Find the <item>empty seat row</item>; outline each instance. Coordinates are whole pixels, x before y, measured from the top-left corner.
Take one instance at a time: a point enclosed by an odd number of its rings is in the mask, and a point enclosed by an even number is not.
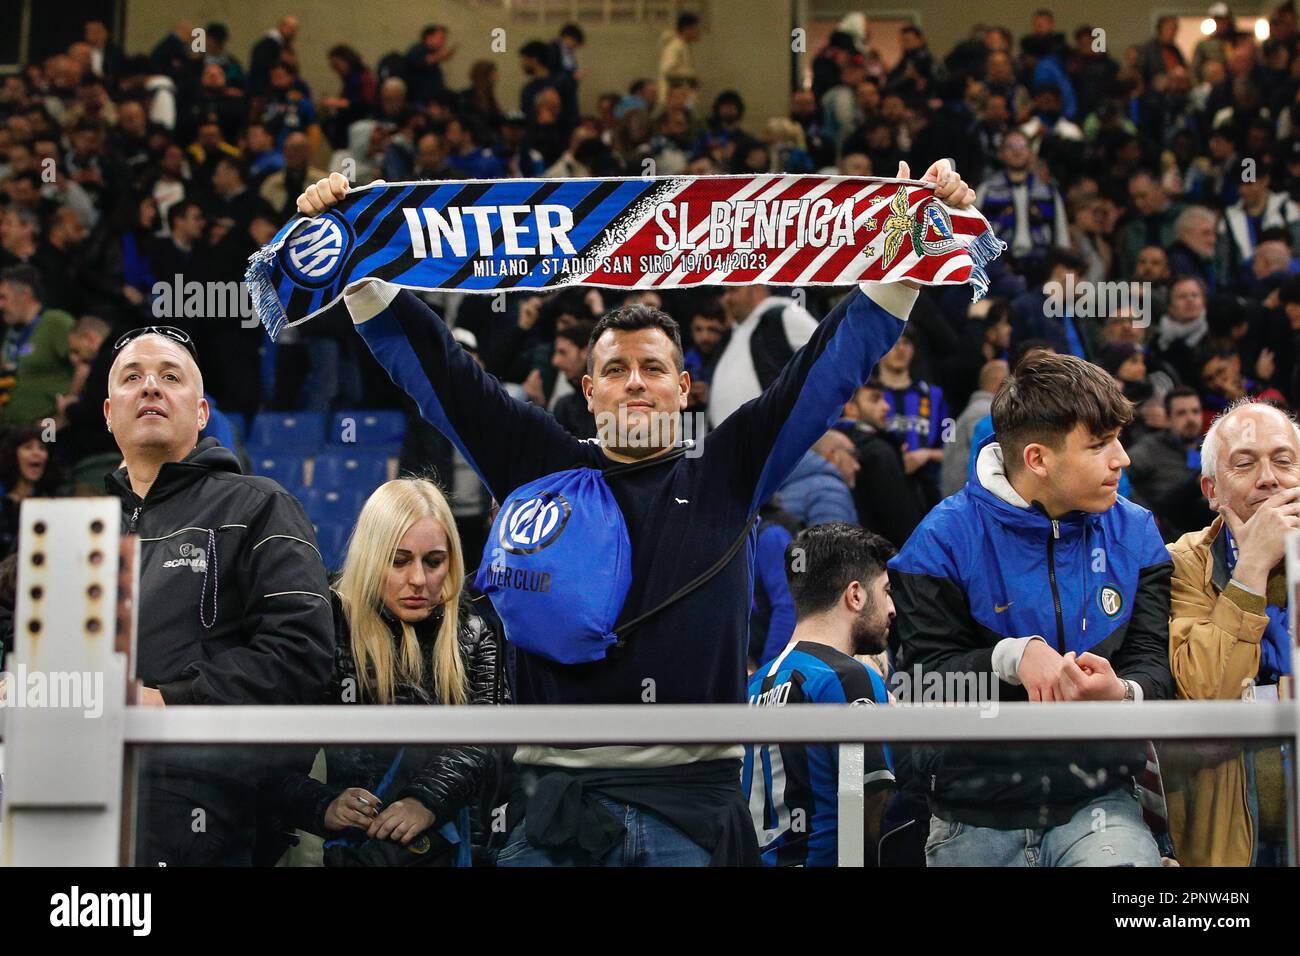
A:
[[[326,416],[319,413],[295,412],[262,412],[254,417],[247,439],[247,445],[281,452],[314,453],[326,446],[333,448],[359,446],[384,449],[386,455],[399,454],[405,430],[405,417],[402,412],[390,410],[358,410],[335,413],[327,429]]]
[[[310,456],[268,448],[250,446],[246,449],[255,474],[271,478],[286,488],[311,487],[317,488],[364,487],[368,493],[388,479],[388,459],[372,449],[355,449],[347,450],[332,448],[323,453]],[[312,458],[311,482],[306,481],[308,457]]]

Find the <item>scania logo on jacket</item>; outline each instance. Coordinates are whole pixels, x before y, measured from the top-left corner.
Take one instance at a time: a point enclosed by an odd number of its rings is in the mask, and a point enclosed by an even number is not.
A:
[[[571,506],[561,493],[544,492],[535,496],[519,500],[509,505],[506,512],[500,517],[499,538],[501,546],[510,553],[522,555],[536,553],[553,543],[563,531],[571,515]]]
[[[197,573],[205,572],[207,568],[206,555],[202,547],[187,543],[179,544],[179,557],[164,561],[163,568],[189,567],[193,571]]]

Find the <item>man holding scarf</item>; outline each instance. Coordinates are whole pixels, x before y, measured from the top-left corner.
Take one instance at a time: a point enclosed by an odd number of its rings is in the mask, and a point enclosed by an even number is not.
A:
[[[617,620],[624,623],[656,610],[615,653],[587,663],[566,664],[517,648],[516,699],[525,704],[744,703],[753,549],[737,550],[754,515],[797,464],[900,334],[917,294],[910,282],[865,283],[829,314],[768,389],[709,434],[701,454],[683,455],[680,413],[686,408],[691,387],[675,320],[644,304],[606,313],[593,330],[582,390],[596,421],[618,421],[618,433],[597,445],[577,441],[540,409],[517,402],[467,357],[439,317],[411,292],[373,278],[352,284],[343,299],[363,339],[425,416],[464,452],[498,502],[532,480],[575,468],[604,470],[630,539],[631,584]],[[516,756],[525,783],[510,801],[508,839],[497,860],[503,866],[755,865],[758,857],[749,812],[739,788],[741,745],[720,746],[519,747]],[[943,160],[925,172],[937,199],[956,210],[973,205],[974,193]],[[337,174],[308,188],[298,201],[299,212],[316,217],[347,194],[347,181]],[[717,572],[677,601],[661,604],[712,564]],[[612,463],[635,464],[614,477]],[[668,427],[642,427],[651,419]]]
[[[1300,430],[1288,415],[1274,406],[1246,400],[1231,405],[1211,426],[1202,449],[1201,488],[1212,509],[1220,514],[1208,528],[1186,534],[1170,547],[1174,565],[1171,590],[1170,662],[1180,698],[1198,700],[1276,700],[1280,678],[1292,672],[1284,558],[1287,534],[1300,528]],[[1285,794],[1279,748],[1221,743],[1174,748],[1162,759],[1171,834],[1176,854],[1183,865],[1248,866],[1257,863],[1262,845],[1285,837]]]

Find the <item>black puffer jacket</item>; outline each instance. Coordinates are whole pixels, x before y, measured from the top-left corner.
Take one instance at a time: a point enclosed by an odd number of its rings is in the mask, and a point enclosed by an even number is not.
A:
[[[237,457],[213,438],[204,439],[181,461],[164,463],[144,499],[134,494],[125,467],[106,477],[106,490],[122,502],[122,532],[140,537],[136,671],[146,687],[158,688],[166,704],[309,704],[317,701],[328,682],[333,636],[328,601],[328,583],[311,524],[300,503],[270,478],[242,475]]]
[[[407,747],[395,780],[399,787],[380,796],[385,807],[400,798],[416,798],[435,815],[438,826],[451,820],[467,804],[475,817],[481,790],[497,769],[494,751],[488,747],[460,746],[452,748]],[[375,793],[398,753],[399,747],[326,747],[326,784],[301,774],[287,777],[282,791],[285,823],[326,838],[341,834],[324,830],[325,811],[333,800],[349,787],[360,787]],[[498,666],[499,642],[492,628],[470,608],[467,594],[460,603],[459,646],[467,677],[470,704],[489,705],[510,702],[504,669]],[[336,636],[335,663],[330,689],[323,704],[373,703],[361,697],[348,623],[337,592],[332,592]],[[428,666],[421,686],[402,684],[395,686],[395,703],[402,705],[437,705],[438,693]],[[442,620],[443,608],[439,606],[429,618],[415,627],[423,658],[428,663]],[[400,635],[400,623],[384,615],[396,642]]]

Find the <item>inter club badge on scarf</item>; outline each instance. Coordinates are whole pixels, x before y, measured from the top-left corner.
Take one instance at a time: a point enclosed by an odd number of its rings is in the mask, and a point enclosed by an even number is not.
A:
[[[296,217],[251,259],[246,276],[258,315],[273,337],[284,327],[308,320],[336,302],[351,284],[372,276],[409,289],[485,293],[552,290],[572,285],[635,289],[712,285],[842,286],[864,281],[910,280],[933,285],[972,283],[976,299],[988,289],[985,266],[1005,248],[977,209],[951,210],[934,197],[933,186],[910,180],[776,174],[747,176],[419,182],[362,186],[319,217]]]

